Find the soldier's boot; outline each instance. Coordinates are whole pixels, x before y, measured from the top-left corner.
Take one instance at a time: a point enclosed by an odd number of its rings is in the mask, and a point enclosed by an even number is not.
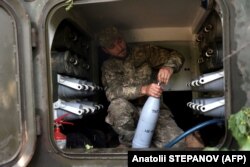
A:
[[[196,132],[190,135],[185,138],[185,141],[188,148],[204,148],[204,144],[198,132]]]

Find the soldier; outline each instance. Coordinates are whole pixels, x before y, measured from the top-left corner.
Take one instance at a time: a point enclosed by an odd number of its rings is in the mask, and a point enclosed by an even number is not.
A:
[[[139,118],[139,112],[144,104],[147,96],[161,97],[163,90],[157,83],[167,84],[172,74],[178,72],[181,68],[184,62],[184,58],[181,54],[174,50],[153,46],[148,44],[140,45],[127,45],[121,33],[114,27],[109,27],[100,32],[97,37],[102,50],[110,56],[109,59],[104,62],[102,66],[102,82],[106,92],[106,96],[110,103],[105,121],[110,124],[119,136],[119,140],[121,144],[130,147],[132,143],[132,141]],[[152,141],[152,146],[162,148],[167,143],[182,133],[182,130],[178,127],[173,119],[170,111],[161,98],[160,114]],[[181,141],[174,146],[176,147],[185,147],[185,142]]]

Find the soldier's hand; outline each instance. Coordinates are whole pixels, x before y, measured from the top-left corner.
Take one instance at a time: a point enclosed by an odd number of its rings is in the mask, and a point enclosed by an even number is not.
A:
[[[153,83],[148,85],[142,86],[141,91],[142,94],[144,95],[156,97],[160,97],[163,91],[160,85]]]
[[[158,81],[162,83],[167,84],[169,80],[173,73],[173,69],[170,67],[162,67],[159,71],[157,77]]]

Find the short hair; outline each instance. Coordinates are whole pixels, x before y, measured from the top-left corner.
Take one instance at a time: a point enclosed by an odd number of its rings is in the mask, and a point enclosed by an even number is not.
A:
[[[113,27],[108,27],[104,29],[100,32],[97,35],[97,39],[99,43],[100,46],[105,47],[107,48],[112,46],[113,42],[117,39],[122,37],[122,35],[116,27],[112,26]]]

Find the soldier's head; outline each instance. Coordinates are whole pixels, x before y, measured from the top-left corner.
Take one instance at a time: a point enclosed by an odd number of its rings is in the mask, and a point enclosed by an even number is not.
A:
[[[97,34],[97,39],[99,43],[100,46],[102,47],[103,51],[112,56],[119,57],[117,58],[122,58],[126,57],[127,54],[126,43],[122,35],[116,27],[109,27],[102,30],[102,31]]]

